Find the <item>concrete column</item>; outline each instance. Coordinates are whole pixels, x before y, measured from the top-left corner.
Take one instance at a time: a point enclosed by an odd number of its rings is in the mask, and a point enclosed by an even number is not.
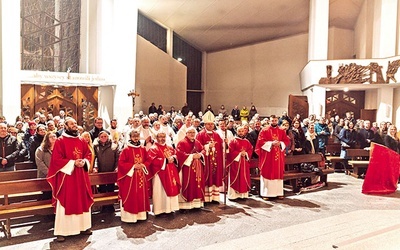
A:
[[[377,113],[377,122],[388,121],[392,122],[394,109],[393,111],[393,102],[394,92],[393,88],[379,88],[377,91],[377,104],[378,108]]]
[[[398,0],[375,0],[374,9],[373,41],[372,52],[372,58],[381,58],[390,57],[396,55],[396,44],[398,19],[397,15],[398,5]]]
[[[109,63],[108,66],[112,67],[112,76],[113,80],[116,85],[114,100],[114,117],[119,119],[121,122],[127,119],[127,117],[132,116],[132,98],[128,96],[128,92],[136,88],[136,61],[137,39],[137,32],[138,10],[136,1],[126,0],[114,0],[113,13],[114,17],[112,39],[112,46],[108,48],[112,54],[112,59]],[[134,110],[134,112],[138,112],[140,110]]]
[[[328,39],[329,17],[329,0],[310,0],[309,28],[308,58],[308,60],[327,60],[328,54]]]
[[[314,86],[303,93],[307,95],[309,106],[309,114],[314,114],[317,116],[325,116],[326,90],[326,89],[322,87]]]
[[[21,113],[21,105],[20,98],[21,94],[20,79],[21,60],[20,53],[20,1],[0,0],[0,115],[4,115],[9,122],[14,122],[15,117]]]
[[[399,132],[400,122],[400,88],[397,88],[395,89],[394,90],[393,105],[394,109],[393,116],[394,114],[393,121],[394,123],[398,129]]]
[[[169,28],[167,28],[167,42],[166,46],[167,54],[171,56],[172,58],[173,56],[173,30]]]
[[[102,0],[94,1],[84,0],[81,5],[86,4],[85,14],[90,24],[84,29],[86,33],[84,34],[87,45],[83,46],[85,49],[88,73],[99,74],[105,77],[108,84],[116,86],[110,87],[103,87],[99,88],[99,115],[105,119],[116,118],[120,120],[120,125],[124,123],[128,117],[132,116],[132,98],[128,96],[129,91],[135,89],[136,67],[137,24],[138,10],[136,1],[126,0]]]
[[[396,21],[397,26],[396,33],[397,31],[396,36],[396,55],[400,55],[400,0],[397,0],[397,23]]]

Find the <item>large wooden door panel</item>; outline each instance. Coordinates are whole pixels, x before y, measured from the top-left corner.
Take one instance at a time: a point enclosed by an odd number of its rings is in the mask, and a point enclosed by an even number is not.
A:
[[[61,110],[65,111],[66,115],[72,117],[76,119],[77,115],[77,87],[65,87],[45,86],[35,85],[35,110],[46,114],[50,113],[54,115],[58,115]]]
[[[288,113],[289,117],[295,117],[296,114],[300,114],[300,117],[304,118],[308,117],[309,108],[307,96],[299,96],[289,95]]]
[[[326,93],[326,116],[328,117],[332,114],[337,114],[341,117],[345,117],[345,112],[353,112],[356,119],[360,117],[360,110],[364,108],[364,104],[365,92],[363,91],[352,91],[348,92],[338,91],[330,91]]]
[[[79,87],[78,90],[78,108],[77,112],[78,116],[78,119],[83,128],[88,131],[89,130],[94,126],[94,120],[98,115],[98,88],[96,87]]]
[[[21,115],[23,116],[27,116],[31,117],[34,115],[35,111],[34,112],[35,108],[34,106],[35,102],[34,95],[35,97],[34,89],[34,85],[30,84],[22,84],[21,87]]]
[[[86,131],[93,127],[94,118],[98,116],[98,87],[72,86],[41,85],[23,84],[21,86],[21,108],[22,106],[21,115],[28,115],[32,118],[36,112],[40,112],[46,115],[50,113],[54,116],[58,115],[61,110],[65,111],[66,115],[72,117],[77,120],[78,124],[83,126]]]

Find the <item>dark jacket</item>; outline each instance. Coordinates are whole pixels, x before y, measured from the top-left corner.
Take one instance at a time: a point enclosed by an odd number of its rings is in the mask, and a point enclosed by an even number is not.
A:
[[[352,130],[344,128],[340,131],[339,138],[342,143],[342,150],[347,148],[351,148],[354,149],[356,145],[357,141],[358,134],[356,130]],[[343,144],[344,143],[346,144]]]
[[[235,121],[239,121],[240,119],[240,110],[238,109],[232,109],[231,114],[234,120]]]
[[[384,145],[391,149],[392,150],[398,153],[400,152],[400,142],[395,140],[396,139],[394,139],[389,135],[385,135],[384,140]]]
[[[89,133],[91,137],[92,142],[94,142],[95,139],[98,138],[99,132],[106,130],[104,128],[98,129],[97,127],[93,127],[89,132]]]
[[[248,135],[248,139],[252,145],[253,147],[253,151],[252,158],[257,159],[258,159],[258,156],[254,151],[258,138],[258,136],[260,132],[260,130],[257,130],[255,129],[251,131]]]
[[[375,141],[376,139],[375,134],[373,130],[369,129],[367,129],[363,128],[359,130],[358,135],[358,141],[360,145],[360,148],[364,149],[362,148],[370,147],[370,143],[373,142],[377,142]]]
[[[9,168],[14,167],[16,161],[18,157],[19,151],[19,147],[18,142],[16,137],[9,135],[5,136],[7,137],[1,138],[0,139],[0,162],[5,158],[7,161],[7,165],[6,163],[5,168]],[[1,164],[0,167],[2,168]]]
[[[35,136],[36,132],[33,134],[30,133],[30,129],[28,128],[25,133],[23,137],[23,140],[27,149],[31,148],[30,147],[30,139],[34,134]]]
[[[36,150],[41,144],[43,140],[44,136],[38,135],[40,134],[36,134],[30,138],[29,156],[29,160],[33,162],[34,164],[35,169],[36,167],[36,161],[35,154]]]
[[[108,140],[105,144],[101,144],[98,140],[98,142],[94,144],[95,158],[95,167],[99,168],[98,169],[98,172],[110,172],[114,171],[118,164],[119,154],[119,149],[117,144],[111,142],[111,140]]]
[[[305,148],[306,138],[304,133],[302,129],[300,127],[298,130],[294,129],[291,129],[294,139],[294,148],[302,148],[302,150],[300,151],[293,151],[293,153],[294,155],[303,154],[305,153]]]

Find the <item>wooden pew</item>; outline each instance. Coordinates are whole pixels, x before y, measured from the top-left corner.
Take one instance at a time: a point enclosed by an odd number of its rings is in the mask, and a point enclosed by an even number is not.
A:
[[[333,169],[325,166],[320,168],[319,164],[324,160],[322,154],[305,154],[303,155],[293,155],[285,157],[285,164],[284,181],[289,181],[292,191],[296,193],[300,190],[297,184],[299,179],[304,178],[311,177],[319,175],[315,172],[307,173],[302,172],[298,169],[294,169],[294,165],[298,165],[301,163],[311,163],[319,167],[321,171],[320,180],[327,185],[327,175],[335,172]],[[259,181],[260,179],[259,173],[256,175],[252,175],[251,178],[252,181]],[[253,167],[258,166],[258,160],[252,160],[250,165]]]
[[[0,196],[4,196],[4,197],[0,206],[0,220],[6,220],[5,223],[1,221],[2,228],[7,238],[11,238],[11,233],[10,229],[11,223],[11,219],[23,216],[42,215],[47,214],[51,214],[55,211],[51,205],[51,200],[38,200],[38,193],[45,191],[51,191],[51,188],[46,179],[42,178],[35,178],[37,179],[14,180],[0,182]],[[110,172],[108,173],[98,173],[89,175],[90,179],[91,185],[109,184],[116,183],[117,179],[117,172]],[[94,194],[94,206],[100,206],[118,202],[118,190],[114,190],[114,192],[97,194]],[[15,202],[11,199],[15,196],[22,198],[22,201]]]
[[[340,143],[336,143],[334,142],[334,138],[330,138],[328,139],[328,143],[326,146],[326,159],[328,163],[334,170],[339,169],[345,171],[345,159],[344,159],[340,157],[341,148],[341,144]]]
[[[366,173],[369,163],[369,155],[370,151],[369,150],[359,149],[348,149],[346,150],[347,154],[348,159],[349,157],[348,163],[352,168],[352,172],[350,171],[347,173],[354,177],[358,178],[362,178]]]
[[[15,169],[16,171],[30,169],[35,169],[34,166],[33,162],[29,161],[24,161],[26,162],[16,162],[15,165]]]
[[[14,171],[0,172],[0,182],[9,181],[19,180],[30,179],[35,179],[37,176],[37,170],[35,169],[28,169],[24,170]]]

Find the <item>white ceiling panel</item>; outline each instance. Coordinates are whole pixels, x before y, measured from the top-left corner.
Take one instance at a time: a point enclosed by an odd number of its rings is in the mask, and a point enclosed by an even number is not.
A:
[[[138,0],[139,10],[145,15],[161,23],[170,28],[184,39],[202,51],[216,51],[259,42],[274,40],[284,37],[307,32],[308,30],[309,0]],[[330,0],[330,26],[353,29],[364,0]]]

